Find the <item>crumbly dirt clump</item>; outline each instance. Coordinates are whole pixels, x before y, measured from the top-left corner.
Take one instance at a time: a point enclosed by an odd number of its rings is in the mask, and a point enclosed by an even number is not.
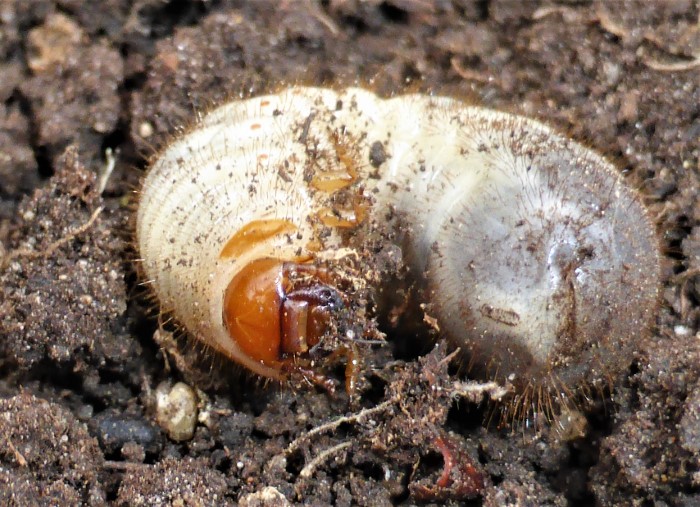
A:
[[[22,394],[0,401],[0,432],[3,436],[3,444],[0,450],[0,502],[4,505],[24,505],[40,503],[46,505],[102,505],[106,500],[106,494],[98,478],[104,463],[104,457],[95,438],[90,436],[85,425],[79,422],[71,412],[62,406],[40,399],[28,394]]]
[[[130,346],[113,344],[114,338],[118,331],[117,320],[126,310],[124,276],[120,254],[123,250],[123,243],[115,232],[118,223],[105,208],[100,197],[95,174],[88,171],[79,163],[76,149],[69,149],[60,161],[51,186],[37,192],[20,206],[1,263],[0,283],[3,287],[3,299],[0,303],[0,333],[9,338],[2,341],[2,353],[7,366],[16,366],[23,370],[35,368],[46,359],[54,366],[69,368],[76,372],[85,370],[90,363],[94,366],[104,362],[107,357],[120,355],[122,349]]]

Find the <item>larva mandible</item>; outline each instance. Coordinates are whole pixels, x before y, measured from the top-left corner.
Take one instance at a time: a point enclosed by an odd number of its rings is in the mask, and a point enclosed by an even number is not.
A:
[[[171,142],[157,155],[143,182],[137,218],[137,241],[145,272],[161,303],[196,338],[261,376],[281,379],[309,356],[328,328],[344,298],[333,279],[333,261],[351,253],[346,234],[368,221],[380,227],[394,227],[387,217],[396,216],[405,229],[400,241],[408,264],[422,285],[430,315],[436,318],[442,333],[465,353],[475,375],[512,382],[520,394],[558,396],[579,386],[599,384],[628,364],[638,337],[652,326],[658,299],[660,257],[657,236],[640,199],[609,161],[532,119],[463,104],[456,99],[412,94],[385,99],[363,89],[293,87],[279,93],[226,103],[203,116],[191,130]]]

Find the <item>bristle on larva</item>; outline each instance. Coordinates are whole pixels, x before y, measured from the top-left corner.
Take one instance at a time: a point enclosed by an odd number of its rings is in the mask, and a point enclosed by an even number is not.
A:
[[[653,324],[658,298],[660,263],[656,233],[637,194],[625,184],[615,167],[597,154],[534,120],[467,105],[448,97],[405,95],[383,100],[367,90],[294,87],[276,94],[229,102],[204,115],[188,132],[169,143],[155,158],[142,186],[137,219],[137,241],[145,272],[161,302],[193,336],[256,373],[271,378],[283,378],[296,368],[312,368],[314,351],[334,327],[334,314],[349,303],[333,264],[355,252],[347,237],[368,223],[377,228],[400,228],[395,234],[426,303],[444,336],[463,351],[473,375],[511,382],[520,393],[544,393],[556,397],[579,386],[596,386],[628,364],[637,340]]]

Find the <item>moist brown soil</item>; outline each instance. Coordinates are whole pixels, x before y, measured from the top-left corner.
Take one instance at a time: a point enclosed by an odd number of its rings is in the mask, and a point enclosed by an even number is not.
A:
[[[503,0],[333,0],[327,1],[7,0],[0,5],[0,501],[4,505],[285,505],[388,505],[417,503],[487,505],[700,505],[700,32],[699,4],[691,0],[563,0],[554,2]],[[405,332],[367,354],[357,395],[263,384],[182,338],[158,329],[157,311],[139,287],[129,232],[138,181],[149,155],[198,112],[231,96],[254,94],[297,82],[338,85],[359,82],[383,95],[416,89],[457,95],[470,102],[543,119],[610,157],[642,193],[657,224],[664,254],[662,301],[652,339],[640,341],[637,356],[608,392],[561,419],[567,431],[548,425],[486,424],[494,406],[484,400],[499,397],[497,387],[473,384],[458,375],[445,346],[421,347]],[[192,438],[177,442],[157,415],[154,390],[162,382],[182,381],[199,390],[199,420]],[[117,163],[104,184],[109,149]],[[329,372],[342,381],[343,370]]]

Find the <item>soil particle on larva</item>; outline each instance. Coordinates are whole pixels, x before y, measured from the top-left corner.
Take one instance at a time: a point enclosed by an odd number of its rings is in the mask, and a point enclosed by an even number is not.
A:
[[[2,492],[27,504],[51,497],[57,504],[125,504],[174,498],[209,504],[284,496],[290,503],[390,505],[415,503],[409,481],[439,479],[444,459],[437,447],[411,448],[400,434],[404,411],[373,412],[367,420],[343,422],[331,433],[317,434],[287,457],[284,450],[314,428],[383,404],[396,381],[407,388],[405,405],[420,415],[431,408],[420,400],[437,403],[435,429],[457,435],[470,459],[478,460],[489,482],[475,504],[565,505],[698,504],[697,449],[698,309],[699,141],[698,5],[687,0],[645,1],[511,2],[304,1],[204,2],[37,0],[8,0],[0,6],[0,236],[4,254],[23,243],[42,248],[89,221],[96,206],[106,206],[91,227],[61,246],[49,259],[33,258],[17,274],[6,270],[0,276],[0,390],[5,406],[2,452]],[[113,240],[128,229],[108,213],[130,203],[145,159],[192,114],[224,99],[302,81],[306,84],[350,83],[358,78],[383,94],[401,91],[404,85],[452,93],[480,104],[543,119],[613,159],[631,185],[641,190],[661,233],[665,255],[662,307],[652,344],[640,344],[635,362],[622,373],[608,397],[585,412],[589,430],[583,438],[562,442],[545,430],[538,434],[524,427],[515,432],[481,425],[490,414],[487,404],[464,399],[450,403],[445,396],[428,397],[416,361],[419,352],[395,336],[391,346],[375,349],[368,359],[367,386],[351,408],[342,392],[336,398],[315,390],[282,390],[230,372],[225,363],[205,361],[184,374],[152,341],[156,326],[138,292],[134,275],[127,270],[128,293],[120,280],[102,285],[112,268],[120,271],[134,252]],[[211,400],[187,445],[173,443],[158,428],[147,409],[149,394],[163,380],[192,382],[199,377]],[[120,149],[102,205],[95,194],[84,201],[85,173],[58,161],[65,145],[80,141],[81,162],[93,173],[102,167],[105,147]],[[66,60],[49,70],[29,66],[34,52],[29,33],[46,34],[60,14],[79,35],[60,45]],[[399,445],[386,452],[371,445],[376,428],[396,429]],[[85,421],[95,437],[107,430],[106,418],[121,431],[119,442],[95,441],[79,429]],[[96,287],[96,305],[80,310],[72,289]],[[58,177],[18,211],[18,203],[52,173]],[[440,387],[457,379],[450,368],[437,374]],[[24,223],[25,212],[34,211],[44,227]],[[299,474],[309,465],[310,479],[299,485]],[[23,329],[33,329],[37,340],[29,342]],[[407,295],[396,294],[397,313]],[[63,273],[76,283],[70,286],[58,279]],[[18,358],[34,367],[17,370]],[[88,272],[78,269],[80,259],[88,261]],[[50,293],[55,299],[30,297]]]

